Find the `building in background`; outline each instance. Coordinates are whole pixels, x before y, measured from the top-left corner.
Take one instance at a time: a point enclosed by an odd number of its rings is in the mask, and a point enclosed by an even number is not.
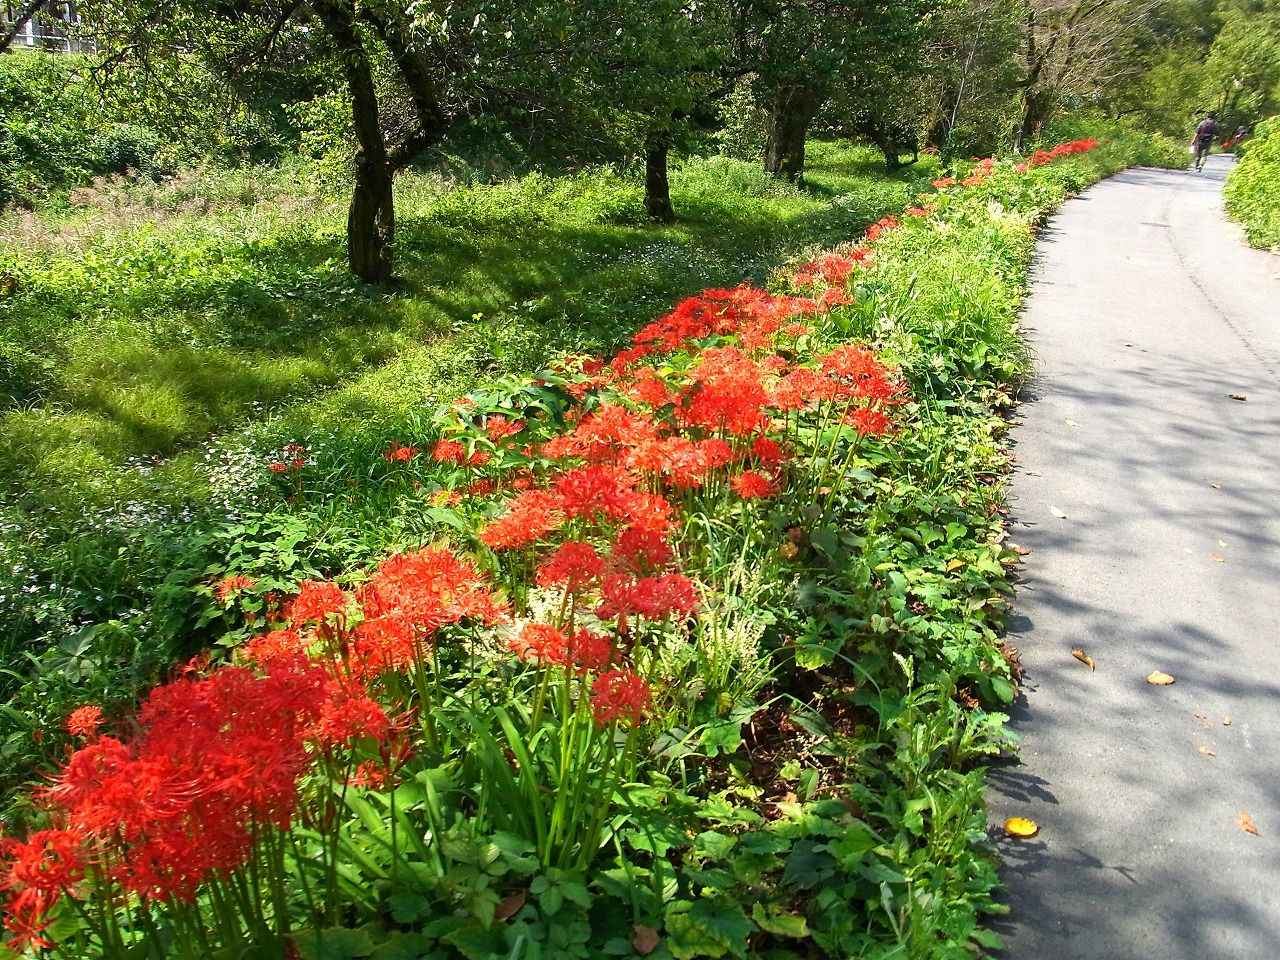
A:
[[[74,52],[89,49],[89,44],[78,37],[75,28],[80,21],[74,0],[63,2],[53,0],[0,0],[0,51],[7,49],[39,49],[55,51]]]

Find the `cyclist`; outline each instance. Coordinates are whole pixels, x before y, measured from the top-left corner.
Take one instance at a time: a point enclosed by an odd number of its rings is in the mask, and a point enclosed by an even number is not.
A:
[[[1195,170],[1198,172],[1202,170],[1205,158],[1209,153],[1214,139],[1218,131],[1215,112],[1210,111],[1204,120],[1199,123],[1196,129],[1193,141],[1193,146],[1195,161]]]

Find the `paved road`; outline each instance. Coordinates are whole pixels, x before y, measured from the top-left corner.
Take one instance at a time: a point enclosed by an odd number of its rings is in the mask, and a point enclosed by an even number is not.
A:
[[[1027,696],[1014,713],[1014,729],[1022,736],[1021,762],[992,772],[992,821],[1019,814],[1038,820],[1042,832],[1032,841],[1000,841],[1012,917],[1000,924],[1008,960],[1271,960],[1280,959],[1280,257],[1249,250],[1221,211],[1221,188],[1230,160],[1214,157],[1203,175],[1138,169],[1114,177],[1065,204],[1044,234],[1025,322],[1039,365],[1016,437],[1012,538],[1028,548],[1012,633],[1027,670]],[[1176,684],[1157,688],[1144,680],[1155,669],[1174,675]],[[1249,813],[1261,835],[1248,835],[1236,823],[1239,811]],[[1094,673],[1070,656],[1080,646],[1097,661]]]

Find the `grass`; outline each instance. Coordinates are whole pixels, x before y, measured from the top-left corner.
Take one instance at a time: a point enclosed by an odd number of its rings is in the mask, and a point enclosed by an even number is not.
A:
[[[399,186],[401,288],[392,292],[357,287],[342,266],[342,203],[307,188],[303,171],[259,173],[205,172],[162,185],[105,183],[77,194],[77,206],[57,216],[11,215],[0,234],[0,267],[16,280],[16,291],[0,301],[0,438],[0,470],[12,480],[6,496],[69,506],[114,500],[133,480],[116,469],[134,459],[171,458],[245,422],[279,414],[300,398],[314,399],[342,384],[355,404],[371,368],[442,353],[474,324],[523,329],[551,349],[570,342],[609,344],[664,303],[701,287],[761,278],[802,249],[834,242],[901,204],[928,174],[924,167],[887,181],[865,151],[819,144],[807,192],[775,184],[747,165],[728,160],[692,161],[675,173],[674,190],[682,221],[669,229],[650,226],[639,217],[639,186],[604,169],[561,178],[532,175],[492,185],[450,189],[430,175],[407,175]]]

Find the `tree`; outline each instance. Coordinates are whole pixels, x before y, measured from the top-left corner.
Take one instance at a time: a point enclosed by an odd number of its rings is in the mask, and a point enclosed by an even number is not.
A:
[[[870,76],[885,63],[890,70],[903,51],[916,50],[921,22],[938,6],[936,0],[904,0],[900,3],[877,0],[739,0],[734,7],[735,59],[753,74],[756,94],[767,114],[764,168],[776,177],[794,181],[803,175],[805,138],[814,119],[825,103],[856,75]]]
[[[1025,9],[1022,42],[1022,63],[1024,74],[1020,84],[1020,119],[1015,137],[1018,147],[1025,145],[1067,94],[1088,95],[1143,71],[1142,61],[1132,55],[1133,37],[1152,22],[1162,0],[1029,0]]]

